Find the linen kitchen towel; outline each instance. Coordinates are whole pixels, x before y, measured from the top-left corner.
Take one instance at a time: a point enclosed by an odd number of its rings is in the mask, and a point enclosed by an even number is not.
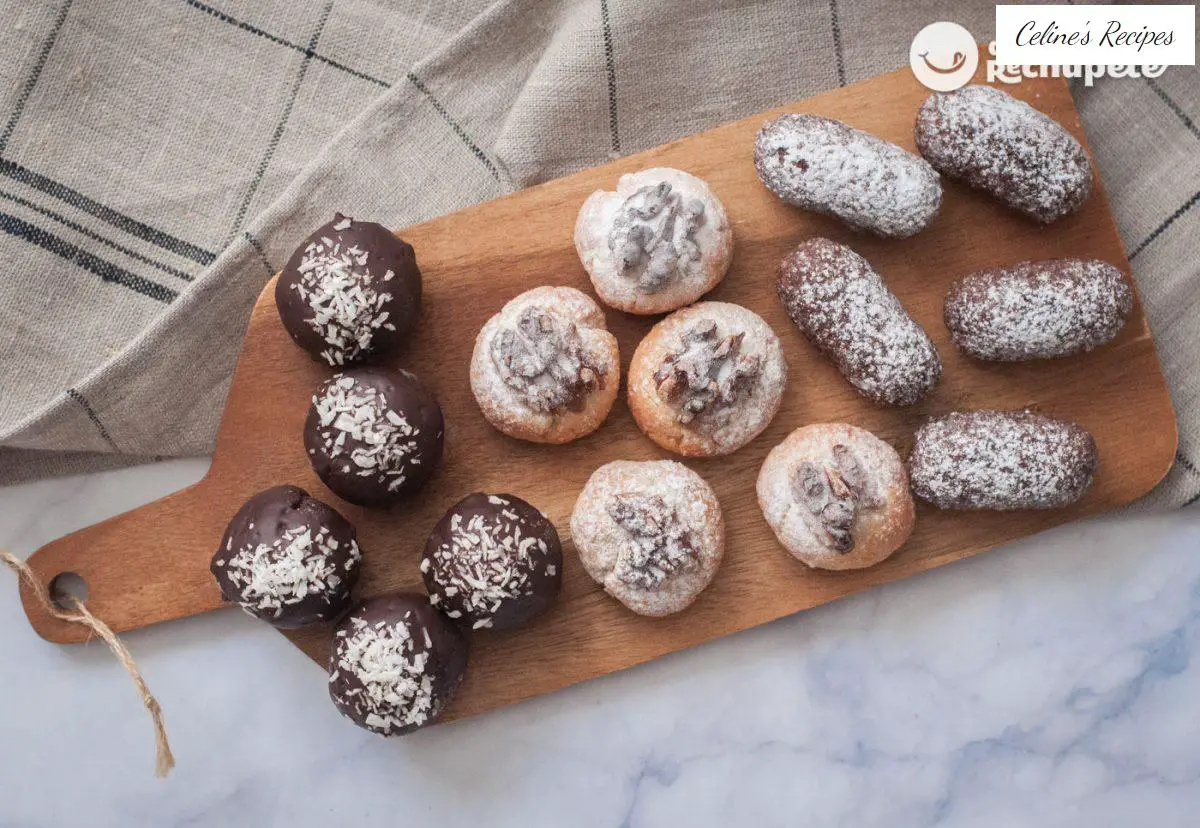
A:
[[[937,0],[906,4],[844,0],[440,0],[0,0],[0,336],[0,482],[111,467],[159,457],[208,454],[253,300],[296,243],[336,209],[398,228],[906,64],[910,39],[927,22],[955,19],[981,40],[992,37],[994,4]],[[1073,89],[1158,342],[1180,420],[1181,450],[1171,476],[1144,502],[1168,508],[1200,497],[1200,314],[1196,313],[1200,259],[1193,254],[1200,223],[1200,72],[1176,67],[1157,79],[1105,79]]]

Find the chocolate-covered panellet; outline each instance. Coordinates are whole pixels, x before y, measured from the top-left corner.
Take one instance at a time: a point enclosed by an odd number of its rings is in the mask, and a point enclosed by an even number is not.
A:
[[[467,666],[467,642],[461,631],[434,608],[422,594],[404,593],[360,602],[335,629],[329,668],[329,695],[340,712],[361,727],[384,736],[400,735],[435,722],[461,682]]]
[[[296,249],[282,270],[276,284],[275,297],[282,324],[294,341],[314,357],[334,366],[348,365],[387,353],[405,339],[418,320],[422,283],[413,248],[377,223],[356,221],[337,213],[332,221],[315,231]]]
[[[290,628],[336,619],[350,606],[350,592],[358,577],[361,558],[354,527],[335,510],[298,487],[285,485],[267,489],[250,498],[232,519],[211,562],[211,569],[225,601],[240,605],[248,613],[277,627]]]
[[[371,368],[359,368],[333,375],[314,394],[304,430],[304,443],[310,461],[319,478],[337,495],[350,503],[366,506],[384,506],[414,492],[427,482],[440,462],[443,445],[443,416],[437,400],[414,375],[406,371]]]
[[[562,579],[562,556],[560,540],[553,524],[536,508],[514,495],[473,493],[452,507],[436,526],[427,542],[420,569],[432,603],[450,618],[471,629],[511,629],[543,612],[558,594]]]

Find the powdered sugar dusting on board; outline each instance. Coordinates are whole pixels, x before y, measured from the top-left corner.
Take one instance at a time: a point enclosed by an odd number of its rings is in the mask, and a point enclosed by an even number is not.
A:
[[[920,152],[939,171],[988,192],[1009,206],[1047,224],[1077,209],[1088,196],[1093,179],[1088,155],[1077,140],[1057,122],[1003,91],[986,86],[972,85],[951,93],[934,93],[925,100],[918,114],[915,137]]]
[[[786,114],[764,124],[757,136],[755,162],[760,179],[785,202],[805,209],[836,216],[852,226],[884,237],[905,238],[927,226],[940,209],[941,185],[936,171],[918,156],[884,140],[831,119],[805,114]]]
[[[1119,332],[1132,310],[1133,296],[1129,283],[1117,267],[1099,260],[1064,259],[1038,262],[1023,262],[1012,266],[981,271],[961,278],[950,287],[943,315],[954,342],[968,354],[985,360],[1014,361],[1065,356],[1088,351],[1111,340]]]
[[[983,410],[972,412],[956,412],[930,420],[919,429],[908,465],[913,492],[924,500],[944,509],[981,509],[1004,510],[1058,508],[1077,501],[1090,486],[1099,464],[1094,438],[1079,425],[1028,412]]]
[[[803,243],[783,261],[776,290],[790,318],[805,335],[832,360],[842,374],[869,400],[888,405],[909,405],[918,401],[934,387],[941,375],[941,362],[933,343],[865,259],[848,248],[827,239],[813,238]]]

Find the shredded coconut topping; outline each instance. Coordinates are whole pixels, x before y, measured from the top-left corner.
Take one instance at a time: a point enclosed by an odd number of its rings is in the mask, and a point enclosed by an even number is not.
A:
[[[613,497],[606,505],[607,513],[627,534],[629,541],[617,561],[614,573],[623,582],[649,590],[657,589],[671,573],[692,569],[696,566],[698,553],[690,531],[673,508],[669,507],[662,496],[633,493],[622,493]]]
[[[271,544],[246,545],[232,553],[228,560],[227,578],[239,591],[239,603],[244,607],[264,614],[273,610],[276,618],[282,614],[284,606],[298,604],[310,595],[321,595],[329,604],[346,575],[338,575],[335,554],[339,548],[339,541],[331,536],[328,527],[321,526],[314,536],[309,527],[295,527],[284,532]],[[355,541],[351,540],[345,571],[350,571],[362,558]]]
[[[553,311],[530,306],[521,312],[514,326],[504,328],[492,339],[490,356],[502,380],[506,385],[522,394],[527,404],[535,410],[550,413],[579,406],[588,393],[603,384],[603,371],[590,363],[576,325]]]
[[[392,492],[404,484],[410,466],[418,464],[416,436],[420,433],[402,415],[388,405],[383,394],[375,388],[357,383],[351,376],[336,375],[312,398],[319,420],[319,434],[332,461],[337,462],[340,458],[345,471],[356,469],[359,476],[375,476],[388,482],[388,490]]]
[[[776,290],[792,322],[835,363],[841,373],[870,400],[890,405],[911,405],[931,390],[941,376],[941,362],[935,347],[923,329],[908,313],[868,262],[849,248],[826,239],[814,238],[803,243],[783,262]]]
[[[373,273],[368,265],[369,253],[357,246],[345,244],[340,234],[351,227],[352,219],[344,218],[331,228],[338,234],[332,237],[324,236],[307,244],[298,267],[299,277],[291,286],[313,313],[306,321],[329,345],[320,354],[330,365],[340,366],[369,350],[376,331],[381,328],[394,331],[396,327],[389,321],[389,312],[383,309],[393,296],[381,288],[382,284],[395,278],[391,269],[382,274]]]
[[[704,414],[722,410],[728,412],[741,397],[752,393],[760,372],[762,357],[758,354],[742,355],[741,350],[745,332],[719,337],[717,321],[700,318],[681,335],[681,348],[665,357],[654,378],[659,395],[678,410],[677,420],[686,425]]]
[[[972,187],[986,191],[1009,206],[1047,224],[1075,210],[1089,196],[1093,176],[1087,153],[1073,136],[1057,122],[1002,90],[975,84],[951,93],[934,93],[921,105],[916,124],[916,143],[923,156],[943,174],[963,180]]]
[[[610,248],[623,276],[635,281],[639,289],[647,293],[659,292],[671,281],[691,273],[699,267],[702,255],[694,237],[704,221],[705,204],[699,199],[685,200],[664,180],[655,185],[641,187],[622,204],[615,217],[609,237]]]
[[[806,114],[786,114],[764,124],[756,138],[756,171],[766,186],[787,203],[842,219],[853,227],[886,237],[906,238],[927,226],[940,208],[941,186],[937,173],[926,161],[894,144],[830,118]]]
[[[409,624],[380,621],[370,624],[362,618],[352,616],[349,620],[351,631],[340,630],[335,639],[335,668],[330,675],[330,684],[336,683],[340,671],[353,675],[362,686],[344,691],[344,695],[336,697],[338,703],[364,712],[363,722],[367,727],[387,735],[402,728],[419,727],[437,715],[439,700],[435,697],[432,676],[426,671],[431,643],[425,630],[423,642],[415,642]],[[413,617],[411,611],[405,614],[406,623]]]

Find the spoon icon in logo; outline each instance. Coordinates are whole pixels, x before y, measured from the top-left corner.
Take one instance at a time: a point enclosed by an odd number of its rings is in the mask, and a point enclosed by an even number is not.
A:
[[[969,31],[957,23],[942,21],[925,26],[915,37],[910,48],[910,66],[917,79],[925,86],[936,91],[948,92],[960,88],[968,83],[974,75],[979,63],[979,53],[978,46]]]

